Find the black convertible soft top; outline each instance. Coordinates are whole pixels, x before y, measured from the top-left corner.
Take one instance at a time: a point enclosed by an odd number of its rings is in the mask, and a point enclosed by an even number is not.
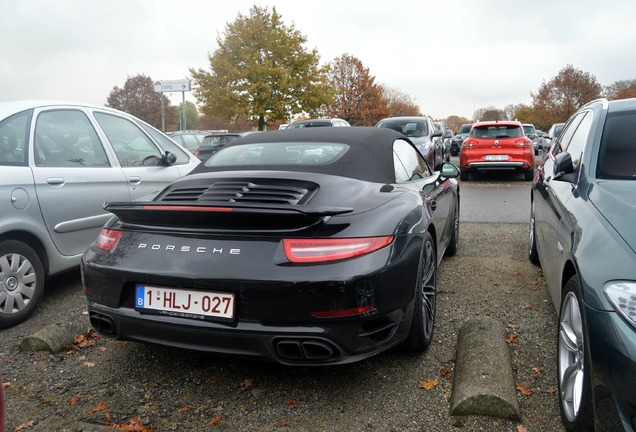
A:
[[[327,164],[309,164],[269,163],[265,165],[239,166],[228,165],[220,166],[211,166],[203,163],[196,167],[190,174],[196,174],[210,172],[241,170],[265,170],[311,172],[342,176],[367,181],[381,183],[395,183],[395,173],[393,157],[393,144],[396,139],[402,139],[412,144],[404,135],[388,128],[364,127],[326,127],[322,128],[306,128],[275,131],[249,135],[231,142],[216,155],[221,154],[225,149],[246,144],[291,143],[311,142],[316,143],[336,143],[348,145],[348,150],[343,155],[332,162]],[[214,155],[209,161],[214,160]]]

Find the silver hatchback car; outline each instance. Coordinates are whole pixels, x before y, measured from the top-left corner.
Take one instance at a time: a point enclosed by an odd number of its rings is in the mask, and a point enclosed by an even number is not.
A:
[[[65,102],[15,101],[0,103],[0,328],[6,328],[22,322],[32,314],[44,289],[45,278],[78,267],[83,253],[97,237],[103,225],[113,215],[102,208],[106,201],[130,201],[156,193],[173,181],[189,173],[200,161],[161,132],[131,115],[110,108]]]

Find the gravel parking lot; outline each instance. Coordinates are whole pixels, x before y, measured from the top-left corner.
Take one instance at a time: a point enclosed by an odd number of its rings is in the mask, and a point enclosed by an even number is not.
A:
[[[533,266],[527,259],[527,223],[476,223],[461,224],[459,254],[442,261],[438,280],[438,311],[434,341],[426,353],[415,356],[395,349],[354,365],[321,368],[291,367],[221,358],[159,347],[113,341],[86,333],[77,335],[76,342],[60,353],[22,352],[17,348],[23,338],[52,323],[85,320],[85,303],[78,271],[51,280],[40,306],[33,317],[23,324],[4,331],[0,343],[0,369],[5,379],[7,406],[7,431],[98,431],[107,425],[121,430],[172,431],[490,431],[561,431],[556,390],[555,349],[557,320],[539,267]],[[521,417],[519,422],[484,416],[452,416],[450,410],[458,332],[467,318],[485,316],[496,319],[505,330],[510,351]]]
[[[81,319],[84,306],[77,273],[58,278],[53,289],[49,289],[36,315],[24,324],[4,331],[0,346],[7,401],[8,431],[36,429],[39,424],[49,427],[54,418],[84,422],[82,426],[68,426],[68,431],[93,430],[90,425],[134,426],[142,424],[151,431],[211,430],[238,431],[445,431],[450,430],[561,431],[555,387],[555,344],[556,318],[539,269],[525,259],[527,225],[464,223],[461,228],[459,255],[444,260],[440,269],[437,324],[434,343],[425,354],[416,357],[393,349],[364,362],[343,367],[321,368],[292,368],[275,365],[216,358],[195,353],[97,338],[79,339],[76,345],[61,353],[20,352],[17,347],[22,339],[45,325],[70,319]],[[495,318],[506,328],[522,417],[520,423],[480,416],[450,416],[450,405],[456,344],[459,330],[467,318],[482,315]]]

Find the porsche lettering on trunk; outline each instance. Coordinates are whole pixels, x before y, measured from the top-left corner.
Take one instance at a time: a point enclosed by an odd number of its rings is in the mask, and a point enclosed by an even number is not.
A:
[[[180,252],[187,253],[191,252],[198,253],[228,254],[231,255],[239,255],[241,251],[239,248],[209,248],[204,246],[194,247],[187,245],[179,246],[171,245],[139,243],[138,249],[148,249],[154,251]]]

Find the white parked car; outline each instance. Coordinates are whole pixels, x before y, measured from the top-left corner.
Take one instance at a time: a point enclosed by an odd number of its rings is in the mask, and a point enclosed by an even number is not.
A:
[[[130,201],[157,193],[174,180],[188,174],[201,161],[156,129],[131,115],[109,108],[69,102],[14,101],[0,103],[0,328],[7,328],[26,320],[34,310],[43,292],[45,278],[78,267],[83,253],[97,237],[103,225],[113,215],[102,208],[106,201]]]

